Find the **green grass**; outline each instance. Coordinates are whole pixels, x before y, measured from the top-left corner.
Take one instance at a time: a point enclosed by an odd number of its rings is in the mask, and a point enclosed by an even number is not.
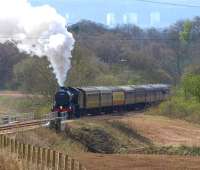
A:
[[[50,112],[51,104],[44,99],[40,97],[19,97],[19,98],[8,96],[0,96],[0,114],[3,113],[9,114],[24,113],[35,113],[38,115]]]

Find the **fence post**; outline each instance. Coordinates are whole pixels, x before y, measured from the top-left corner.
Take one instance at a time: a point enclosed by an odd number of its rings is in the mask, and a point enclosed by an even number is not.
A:
[[[22,159],[26,159],[26,144],[22,144],[23,149],[22,152]]]
[[[76,160],[71,158],[67,155],[62,154],[64,153],[57,152],[54,150],[38,147],[28,144],[19,143],[16,139],[12,139],[4,135],[0,135],[0,149],[5,149],[9,153],[16,153],[18,159],[23,159],[21,160],[27,164],[25,165],[30,165],[30,163],[35,164],[37,168],[56,170],[86,170],[79,161]]]
[[[3,146],[5,150],[6,144],[6,136],[4,134],[3,139]]]
[[[58,153],[58,169],[61,170],[62,170],[63,166],[63,153]]]
[[[20,146],[17,140],[15,143],[15,152],[18,159],[19,159],[19,152]]]
[[[47,149],[47,167],[50,168],[51,166],[51,150],[49,149]]]
[[[9,152],[9,150],[10,138],[9,139],[6,135],[6,146]]]
[[[73,159],[71,159],[71,170],[75,170],[75,160]]]
[[[42,162],[45,163],[46,161],[46,148],[43,148],[42,151]]]
[[[3,149],[3,135],[1,133],[0,138],[0,149]]]
[[[14,153],[17,154],[18,144],[17,140],[14,140],[14,146],[15,144],[14,149]]]
[[[11,153],[14,153],[15,141],[14,139],[11,139]]]
[[[22,159],[23,149],[23,144],[19,143],[18,144],[18,159]]]
[[[50,149],[48,147],[46,150],[46,163],[45,163],[47,168],[49,168],[50,156],[50,151],[49,153]]]
[[[55,170],[56,167],[56,151],[53,150],[52,153],[52,165]]]
[[[68,162],[68,155],[65,155],[64,162],[64,170],[68,170],[68,165],[69,167]]]
[[[12,145],[13,141],[12,143],[13,139],[9,138],[9,152],[12,153],[13,148],[12,150]]]
[[[32,151],[32,158],[31,162],[34,163],[36,163],[37,162],[36,155],[37,154],[36,151],[37,153],[36,148],[37,147],[33,146]]]
[[[27,151],[27,161],[30,162],[31,160],[31,155],[32,147],[29,143],[28,145],[27,148],[28,146]]]
[[[78,170],[82,170],[83,168],[81,163],[79,161],[78,163]]]
[[[37,149],[37,160],[36,164],[37,162],[37,166],[38,168],[41,163],[41,148],[39,146]]]
[[[42,154],[41,152],[42,156],[41,154],[41,161],[42,159],[41,163],[42,167],[41,165],[42,169],[45,169],[46,165],[46,150],[47,149],[43,148],[41,150]]]

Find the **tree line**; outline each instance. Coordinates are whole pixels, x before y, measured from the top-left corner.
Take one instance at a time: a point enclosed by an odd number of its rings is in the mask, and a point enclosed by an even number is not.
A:
[[[154,83],[168,83],[174,85],[178,85],[184,78],[190,68],[190,72],[200,64],[200,17],[196,17],[192,20],[187,20],[179,21],[172,25],[166,28],[160,29],[153,28],[143,29],[134,25],[120,25],[110,29],[103,25],[88,21],[82,21],[71,26],[69,29],[74,35],[76,42],[73,52],[73,56],[71,60],[72,66],[68,73],[68,77],[66,82],[66,86],[116,85],[129,84]],[[15,46],[9,42],[5,44],[0,44],[0,89],[21,89],[33,93],[37,93],[45,95],[52,95],[58,87],[54,76],[48,62],[45,58],[29,57],[24,53],[19,52]]]

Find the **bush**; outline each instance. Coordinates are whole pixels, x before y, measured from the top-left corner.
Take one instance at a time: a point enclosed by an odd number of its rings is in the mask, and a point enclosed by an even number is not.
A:
[[[200,101],[200,75],[198,74],[199,75],[191,74],[186,74],[183,78],[182,84],[184,91],[186,99],[187,98],[191,96],[196,98],[198,101],[199,103]]]
[[[190,100],[185,99],[184,97],[180,95],[181,96],[175,96],[173,97],[169,100],[161,104],[159,108],[159,114],[166,116],[172,117],[175,118],[179,118],[191,121],[198,123],[200,123],[200,104],[196,99],[192,98],[190,98]]]

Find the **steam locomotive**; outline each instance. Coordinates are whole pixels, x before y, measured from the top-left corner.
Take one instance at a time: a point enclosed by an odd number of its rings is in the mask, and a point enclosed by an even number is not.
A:
[[[94,115],[102,113],[109,113],[117,111],[127,111],[144,108],[146,106],[150,106],[153,104],[159,103],[167,99],[170,94],[170,86],[165,84],[152,84],[148,85],[140,85],[118,86],[116,87],[112,86],[90,87],[76,87],[78,88],[70,87],[60,87],[60,88],[55,95],[53,105],[52,111],[57,113],[59,117],[65,117],[65,119],[78,118],[86,114]]]

